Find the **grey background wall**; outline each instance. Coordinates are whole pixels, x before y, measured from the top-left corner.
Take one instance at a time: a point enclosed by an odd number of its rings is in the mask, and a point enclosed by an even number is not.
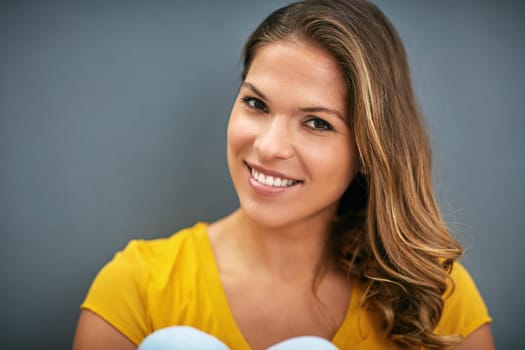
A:
[[[129,239],[165,236],[198,220],[211,221],[236,208],[236,198],[228,176],[225,158],[225,131],[230,108],[239,84],[241,46],[251,30],[271,11],[288,1],[64,1],[1,1],[0,9],[0,348],[69,349],[81,302],[95,274]],[[525,308],[521,293],[525,284],[521,263],[524,220],[523,210],[525,163],[523,155],[525,123],[523,112],[525,47],[523,42],[525,6],[520,1],[408,1],[375,1],[397,26],[406,44],[420,101],[427,117],[435,148],[435,181],[441,207],[454,232],[468,248],[463,261],[474,276],[495,320],[493,327],[499,349],[512,349],[525,342],[518,327]]]

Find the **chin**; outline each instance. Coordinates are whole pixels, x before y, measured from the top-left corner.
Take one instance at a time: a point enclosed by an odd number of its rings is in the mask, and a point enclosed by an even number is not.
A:
[[[241,211],[245,217],[259,226],[271,229],[278,229],[291,228],[292,226],[303,225],[311,226],[312,224],[327,223],[331,221],[336,211],[331,208],[326,208],[323,210],[312,213],[296,212],[288,205],[286,207],[280,206],[266,206],[256,202],[250,202],[250,200],[241,200]]]
[[[246,218],[250,221],[258,225],[258,226],[275,229],[284,227],[289,225],[293,222],[293,218],[285,211],[278,212],[281,210],[266,208],[268,209],[262,209],[257,205],[253,203],[246,203],[241,200],[241,211]]]

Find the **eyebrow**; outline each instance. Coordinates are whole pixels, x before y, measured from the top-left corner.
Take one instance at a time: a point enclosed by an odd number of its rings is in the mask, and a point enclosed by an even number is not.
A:
[[[343,121],[345,121],[342,115],[336,110],[320,106],[314,106],[312,107],[300,108],[300,111],[308,113],[318,113],[320,112],[330,114],[335,116]]]
[[[343,121],[345,121],[345,120],[341,114],[337,110],[328,108],[321,106],[313,106],[311,107],[299,108],[300,111],[308,113],[320,113],[318,112],[330,114],[335,116]],[[244,81],[241,86],[244,86],[251,90],[257,95],[263,99],[267,101],[269,101],[269,99],[258,89],[252,84],[248,82]]]
[[[251,90],[257,95],[262,98],[268,101],[270,100],[259,90],[252,84],[248,82],[245,81],[241,84],[244,86],[245,86]]]

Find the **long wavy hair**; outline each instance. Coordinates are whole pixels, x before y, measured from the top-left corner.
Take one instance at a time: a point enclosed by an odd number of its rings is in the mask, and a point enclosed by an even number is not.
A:
[[[303,41],[320,47],[334,57],[339,64],[347,86],[349,113],[347,120],[356,142],[361,164],[361,170],[343,196],[333,226],[329,248],[330,255],[349,275],[362,281],[367,287],[361,303],[363,307],[378,311],[382,317],[384,329],[390,338],[403,348],[443,349],[459,341],[459,335],[441,336],[433,333],[443,311],[443,297],[453,263],[462,253],[462,247],[450,234],[437,206],[432,187],[431,151],[422,116],[417,104],[411,81],[405,50],[397,32],[383,13],[371,3],[361,0],[307,0],[280,8],[264,20],[248,39],[244,49],[244,79],[259,48],[270,43],[282,40]]]

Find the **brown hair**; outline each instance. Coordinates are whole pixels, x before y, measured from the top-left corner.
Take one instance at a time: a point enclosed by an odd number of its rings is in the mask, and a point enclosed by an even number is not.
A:
[[[433,333],[443,310],[443,297],[452,264],[462,253],[462,247],[449,233],[440,213],[432,190],[430,145],[413,90],[405,51],[397,32],[382,12],[371,3],[361,0],[308,0],[291,4],[276,11],[264,20],[250,37],[244,48],[244,79],[259,48],[269,43],[281,40],[303,41],[322,48],[336,59],[341,68],[348,88],[349,110],[348,122],[355,137],[362,169],[343,196],[333,227],[331,253],[348,274],[365,282],[367,286],[361,305],[380,312],[383,318],[385,330],[391,339],[402,347],[442,349],[460,340],[458,336],[440,336]]]

